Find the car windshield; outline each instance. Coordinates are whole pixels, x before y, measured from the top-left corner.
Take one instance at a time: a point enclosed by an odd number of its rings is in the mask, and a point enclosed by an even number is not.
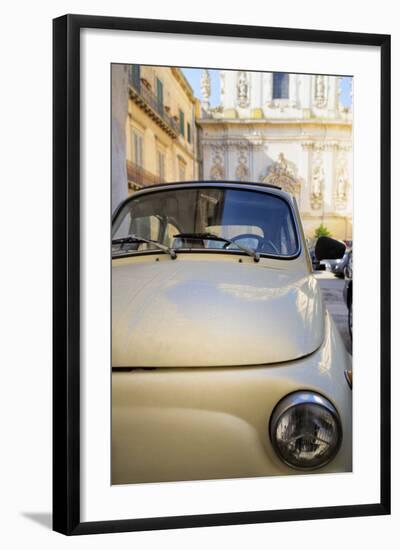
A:
[[[258,254],[282,257],[290,257],[297,254],[299,243],[291,209],[284,199],[274,194],[246,189],[205,187],[165,189],[143,194],[139,194],[126,203],[112,225],[113,257],[134,253],[159,250],[161,245],[171,250],[181,251],[186,250],[197,251],[201,250],[230,251],[244,253],[249,250]]]

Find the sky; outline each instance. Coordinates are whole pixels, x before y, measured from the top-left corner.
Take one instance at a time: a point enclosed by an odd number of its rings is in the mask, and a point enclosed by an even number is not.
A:
[[[203,69],[188,69],[186,68],[182,70],[193,90],[195,96],[201,99],[200,79]],[[219,78],[219,70],[209,70],[211,79],[211,93],[210,102],[212,107],[218,106],[219,104],[220,85]],[[351,104],[350,88],[351,90],[351,77],[343,77],[341,87],[341,94],[340,98],[341,102],[345,107],[349,107]]]

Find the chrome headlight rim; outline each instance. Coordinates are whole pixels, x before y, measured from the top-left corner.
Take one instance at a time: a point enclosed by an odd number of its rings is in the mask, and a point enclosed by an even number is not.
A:
[[[304,472],[318,470],[330,463],[337,455],[342,445],[343,433],[341,419],[339,413],[336,408],[329,399],[317,392],[312,390],[296,390],[281,399],[274,408],[270,416],[269,427],[269,433],[270,441],[277,457],[286,465],[293,469]],[[335,449],[328,455],[324,461],[316,465],[307,465],[303,466],[291,463],[281,453],[275,437],[277,425],[282,416],[291,409],[301,405],[306,405],[308,404],[316,405],[328,410],[335,420],[337,432],[337,443]]]

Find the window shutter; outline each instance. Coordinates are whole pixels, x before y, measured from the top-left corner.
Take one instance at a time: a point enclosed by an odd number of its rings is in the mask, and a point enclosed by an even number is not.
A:
[[[140,90],[140,65],[136,64],[132,65],[132,77],[133,85],[136,89]]]
[[[164,108],[163,91],[163,83],[157,77],[156,83],[157,83],[156,87],[157,93],[157,103],[159,112],[163,112]]]
[[[180,128],[180,132],[183,137],[184,137],[185,133],[184,122],[184,115],[183,111],[180,110],[179,112]]]

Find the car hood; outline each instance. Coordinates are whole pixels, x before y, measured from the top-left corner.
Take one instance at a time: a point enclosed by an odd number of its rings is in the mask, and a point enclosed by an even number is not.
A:
[[[256,365],[289,361],[314,352],[322,343],[324,334],[323,307],[318,283],[312,275],[269,266],[263,261],[257,264],[252,261],[189,260],[180,255],[175,262],[164,256],[160,261],[128,259],[114,261],[112,274],[112,367],[192,367]]]

